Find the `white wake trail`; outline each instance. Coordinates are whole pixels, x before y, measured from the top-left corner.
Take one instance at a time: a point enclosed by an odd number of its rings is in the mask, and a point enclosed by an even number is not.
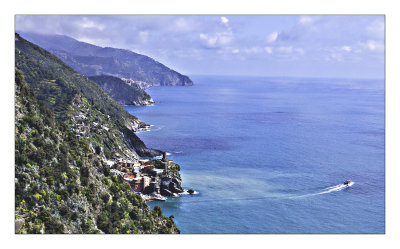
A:
[[[337,185],[325,188],[324,190],[320,192],[307,194],[298,196],[291,197],[294,198],[300,198],[313,196],[325,194],[329,194],[328,193],[340,191],[349,187],[349,186],[344,184],[341,184]]]

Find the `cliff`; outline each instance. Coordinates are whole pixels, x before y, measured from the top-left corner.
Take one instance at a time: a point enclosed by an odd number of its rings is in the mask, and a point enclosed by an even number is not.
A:
[[[100,86],[101,86],[105,92],[106,92],[121,105],[148,105],[154,102],[150,96],[140,87],[134,83],[128,84],[119,78],[112,76],[104,75],[99,76],[92,76],[88,78]]]
[[[43,35],[31,33],[20,33],[24,38],[40,46],[54,54],[75,70],[87,76],[104,75],[110,75],[135,81],[140,82],[144,89],[153,86],[191,86],[193,83],[188,76],[183,75],[171,69],[151,58],[128,50],[108,47],[104,48],[83,42],[78,41],[68,36],[56,35]]]

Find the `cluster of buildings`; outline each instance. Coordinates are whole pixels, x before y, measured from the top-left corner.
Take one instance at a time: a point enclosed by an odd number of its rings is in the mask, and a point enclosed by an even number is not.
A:
[[[110,170],[111,174],[121,177],[126,182],[128,182],[134,191],[139,193],[146,192],[160,192],[160,176],[166,173],[168,168],[168,163],[160,164],[161,168],[157,168],[148,160],[144,159],[137,162],[128,161],[124,160],[120,160],[113,165],[112,165]]]
[[[89,127],[85,125],[85,120],[87,119],[82,110],[81,111],[78,115],[76,115],[74,116],[77,123],[76,124],[75,133],[77,138],[84,137],[87,133],[89,129]]]
[[[125,78],[121,78],[124,82],[130,86],[132,86],[134,84],[138,85],[140,88],[145,89],[149,88],[149,83],[142,81],[136,81],[131,79]]]

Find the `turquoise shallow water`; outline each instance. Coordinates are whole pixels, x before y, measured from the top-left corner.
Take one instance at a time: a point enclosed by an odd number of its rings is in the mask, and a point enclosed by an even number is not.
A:
[[[193,76],[194,87],[157,87],[149,89],[149,93],[157,103],[153,106],[124,108],[152,126],[151,131],[138,133],[139,137],[150,147],[167,151],[175,162],[180,164],[184,188],[192,188],[200,193],[192,196],[186,195],[179,198],[170,198],[165,202],[149,202],[150,207],[161,206],[165,215],[174,215],[176,223],[183,233],[385,233],[385,227],[384,86],[384,80],[314,79]],[[356,183],[350,188],[343,188],[340,184],[350,178]]]

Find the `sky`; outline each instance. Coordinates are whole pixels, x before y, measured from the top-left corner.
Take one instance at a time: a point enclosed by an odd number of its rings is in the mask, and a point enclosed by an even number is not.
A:
[[[16,15],[16,30],[20,31],[47,34],[58,34],[70,36],[78,40],[104,47],[124,48],[150,57],[181,73],[189,75],[234,75],[302,77],[365,78],[384,78],[385,72],[385,19],[383,15],[99,15]]]

